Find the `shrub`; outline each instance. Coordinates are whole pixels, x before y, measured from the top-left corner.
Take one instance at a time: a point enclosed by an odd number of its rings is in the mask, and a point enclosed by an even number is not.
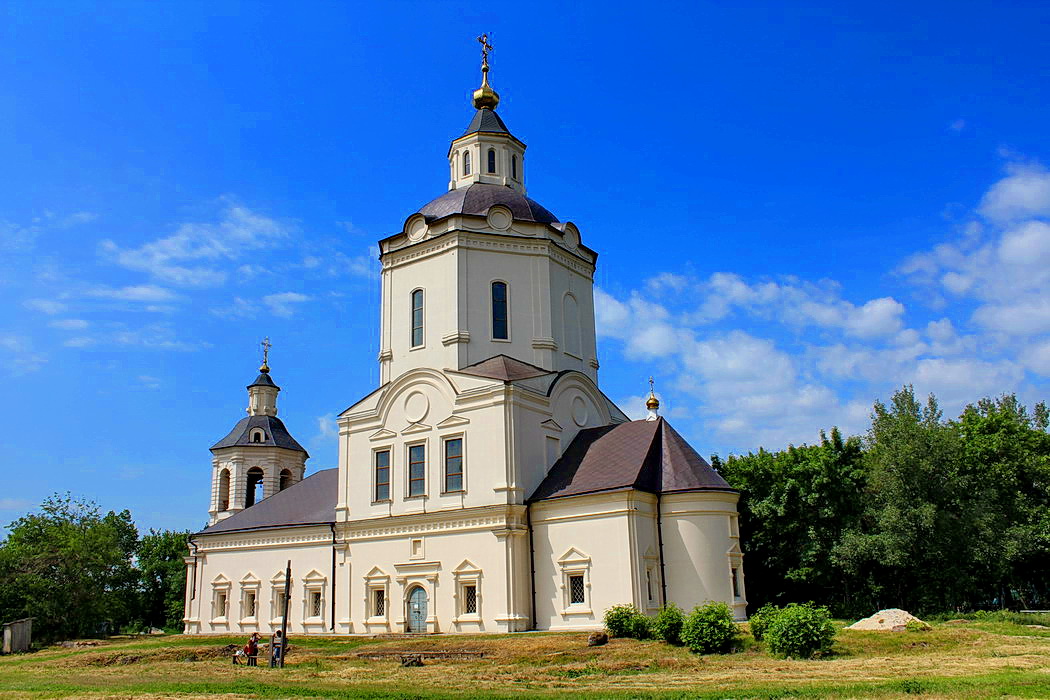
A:
[[[761,641],[770,624],[776,616],[782,609],[768,602],[749,617],[749,628],[753,638],[757,641]]]
[[[653,635],[673,645],[682,645],[682,639],[681,635],[685,619],[683,611],[675,603],[669,603],[662,607],[653,622]]]
[[[705,654],[712,653],[725,653],[731,650],[739,634],[739,630],[733,619],[733,612],[725,602],[711,602],[693,609],[685,620],[681,634],[682,640],[693,652]]]
[[[604,623],[611,637],[632,637],[636,626],[636,618],[642,617],[641,613],[631,604],[626,604],[622,605],[615,605],[606,610],[604,617]]]
[[[654,628],[655,620],[637,611],[630,622],[630,636],[636,639],[643,640],[653,639],[656,636]]]
[[[907,631],[912,632],[923,632],[932,630],[932,626],[922,620],[916,619],[912,619],[907,622],[905,626]]]
[[[835,634],[827,607],[818,607],[811,604],[790,604],[777,613],[764,633],[772,655],[797,658],[810,658],[816,653],[830,650]]]

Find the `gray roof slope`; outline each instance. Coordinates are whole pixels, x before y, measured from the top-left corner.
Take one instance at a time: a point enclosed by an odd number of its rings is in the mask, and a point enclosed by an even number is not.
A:
[[[248,388],[255,386],[271,386],[276,387],[276,385],[272,379],[267,372],[261,372],[252,384],[248,385]]]
[[[552,372],[518,360],[503,354],[500,354],[460,369],[460,373],[501,380],[506,382],[542,376],[553,373]]]
[[[533,501],[631,488],[656,494],[689,491],[735,491],[662,417],[654,421],[636,421],[581,430],[529,499]]]
[[[482,132],[487,133],[503,133],[510,134],[509,130],[499,115],[493,110],[486,108],[478,109],[463,135],[464,136],[474,133]]]
[[[482,183],[474,183],[468,187],[451,190],[420,208],[419,212],[429,219],[438,219],[454,214],[466,214],[486,216],[490,207],[499,204],[507,207],[511,212],[514,219],[547,224],[559,222],[555,215],[538,203],[508,186]]]
[[[229,434],[210,448],[212,450],[234,446],[277,447],[306,453],[305,449],[291,436],[281,420],[275,417],[259,415],[244,418],[239,421]],[[250,441],[250,431],[254,428],[262,428],[266,436],[266,441],[261,443],[254,443]]]
[[[331,523],[335,521],[334,509],[336,505],[338,489],[338,468],[331,468],[314,473],[301,481],[203,530],[200,534],[209,534],[289,526]]]

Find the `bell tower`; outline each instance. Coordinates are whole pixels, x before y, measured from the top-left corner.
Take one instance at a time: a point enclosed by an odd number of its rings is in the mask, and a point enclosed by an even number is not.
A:
[[[277,418],[277,398],[280,388],[271,378],[268,363],[268,355],[271,345],[267,337],[262,343],[263,361],[256,379],[247,387],[248,397],[247,417],[240,420],[229,434],[210,449],[213,455],[212,493],[209,525],[243,510],[302,480],[308,453],[290,434],[281,420]]]

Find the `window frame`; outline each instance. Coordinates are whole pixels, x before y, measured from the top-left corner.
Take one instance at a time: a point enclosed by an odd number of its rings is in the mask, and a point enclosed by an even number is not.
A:
[[[463,152],[462,163],[462,171],[461,176],[468,176],[472,174],[472,162],[471,154],[469,149],[465,149]]]
[[[327,581],[326,577],[315,569],[310,572],[303,580],[303,602],[302,619],[304,625],[323,625],[326,620],[326,594]],[[319,615],[312,615],[314,596],[319,596]]]
[[[388,625],[391,606],[390,576],[377,567],[364,577],[365,587],[365,609],[366,615],[365,624],[379,624]],[[384,598],[384,611],[378,615],[375,606],[375,591],[382,591]]]
[[[497,342],[511,342],[510,303],[510,285],[506,280],[500,279],[490,280],[490,340]],[[505,330],[505,337],[497,337],[496,332],[496,304],[495,291],[497,285],[502,285],[504,294],[503,307]]]
[[[483,595],[482,584],[483,571],[468,560],[464,560],[453,572],[454,581],[454,623],[480,623],[482,618]],[[467,594],[465,590],[473,586],[475,593],[475,612],[467,612]]]
[[[512,179],[516,181],[519,180],[518,173],[518,158],[517,154],[512,154],[511,165],[511,175]]]
[[[442,459],[442,494],[457,494],[466,492],[465,465],[465,437],[463,433],[453,434],[454,435],[443,436],[441,441],[442,447],[441,455]],[[459,469],[458,473],[460,484],[459,489],[448,489],[448,481],[450,474],[448,470],[449,457],[448,454],[448,444],[455,441],[459,441]]]
[[[372,504],[388,503],[392,501],[392,454],[394,450],[389,446],[374,448],[372,452]],[[381,453],[386,453],[387,457],[386,474],[386,498],[379,498],[379,486],[383,483],[379,481],[379,473],[378,458]]]
[[[405,444],[406,456],[406,469],[405,498],[410,499],[427,498],[427,442],[424,440]],[[422,470],[422,476],[417,478],[412,478],[412,449],[419,448],[423,449]],[[422,480],[422,491],[419,493],[412,493],[413,484]]]
[[[271,615],[270,620],[270,625],[280,624],[283,611],[280,607],[280,598],[284,597],[285,587],[285,572],[281,571],[270,580],[271,587],[270,606]],[[291,596],[291,591],[294,590],[294,576],[289,593],[289,601]],[[289,604],[289,619],[292,619],[292,611]]]
[[[497,166],[498,157],[495,148],[489,147],[487,154],[487,174],[494,175],[498,175],[498,164]]]
[[[561,615],[565,616],[581,614],[592,615],[591,558],[575,548],[570,548],[558,561],[561,571],[562,605]],[[582,577],[583,595],[583,602],[572,602],[572,577]]]
[[[425,332],[426,324],[425,320],[426,298],[425,288],[417,287],[410,292],[410,349],[414,350],[426,347],[426,337]],[[416,344],[416,296],[417,292],[419,295],[420,302],[419,309],[419,323],[418,327],[420,340],[418,344]]]

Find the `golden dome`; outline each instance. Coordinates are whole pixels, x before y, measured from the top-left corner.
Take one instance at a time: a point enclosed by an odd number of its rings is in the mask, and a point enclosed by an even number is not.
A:
[[[473,94],[473,104],[476,109],[490,109],[495,110],[499,102],[499,94],[488,84],[488,76],[489,68],[488,55],[492,48],[488,41],[488,34],[483,34],[477,38],[482,48],[482,84]]]
[[[660,402],[652,392],[651,392],[646,402],[646,408],[650,410],[656,410],[660,407]]]

